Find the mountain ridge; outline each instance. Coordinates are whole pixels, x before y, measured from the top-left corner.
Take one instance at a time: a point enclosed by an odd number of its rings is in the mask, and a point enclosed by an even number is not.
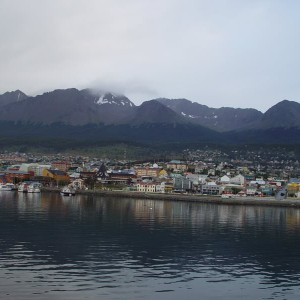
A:
[[[188,119],[192,122],[221,132],[244,128],[251,126],[257,119],[261,118],[263,114],[257,110],[249,108],[244,109],[240,108],[220,107],[222,108],[211,108],[205,105],[190,101],[186,99],[174,99],[158,98],[157,100],[173,110],[174,111]]]
[[[73,88],[68,89],[59,89],[31,97],[18,90],[0,95],[0,122],[3,129],[0,136],[11,134],[15,136],[39,136],[48,135],[55,139],[55,135],[61,138],[70,136],[74,139],[111,140],[155,142],[164,140],[170,142],[203,142],[207,141],[218,143],[258,143],[276,143],[278,138],[275,133],[285,134],[284,143],[290,142],[300,143],[300,104],[294,101],[284,100],[279,102],[263,113],[251,108],[247,109],[226,107],[213,108],[185,99],[173,99],[161,98],[149,100],[137,106],[126,96],[111,92],[87,89],[80,90]]]
[[[5,93],[0,96],[0,107],[3,109],[0,113],[0,120],[9,121],[28,121],[38,123],[52,123],[61,122],[74,125],[80,125],[92,123],[117,124],[121,124],[133,122],[143,123],[140,112],[144,114],[145,121],[154,122],[155,115],[148,117],[145,111],[145,104],[151,111],[155,111],[153,106],[144,103],[148,102],[155,106],[155,100],[178,114],[173,114],[174,122],[189,122],[222,132],[255,128],[271,128],[275,126],[284,127],[299,127],[298,117],[300,109],[300,104],[294,101],[286,100],[281,101],[276,104],[263,113],[253,108],[234,108],[225,106],[218,108],[214,108],[183,98],[176,99],[158,98],[143,102],[140,106],[136,106],[132,101],[125,96],[120,94],[105,91],[88,89],[79,90],[74,88],[67,89],[58,89],[35,96],[28,96],[20,90]],[[167,116],[168,122],[172,113],[164,108],[161,108]],[[156,112],[163,118],[162,112]]]

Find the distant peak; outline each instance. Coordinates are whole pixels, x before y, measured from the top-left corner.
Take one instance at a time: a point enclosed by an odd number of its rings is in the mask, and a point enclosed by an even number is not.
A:
[[[18,94],[23,96],[27,96],[25,93],[18,89],[14,91],[10,91],[3,94],[4,95],[18,95]]]
[[[3,95],[0,95],[1,106],[8,104],[12,104],[11,103],[23,101],[25,99],[29,97],[19,89],[14,91],[4,93]]]
[[[298,102],[285,99],[281,101],[276,104],[269,109],[269,110],[273,110],[272,109],[280,107],[281,108],[293,107],[297,107],[300,106],[300,103]]]
[[[96,98],[94,102],[99,105],[103,105],[105,104],[121,106],[128,107],[128,106],[131,107],[135,106],[128,98],[122,95],[118,95],[114,93],[108,92],[101,94],[96,96]]]
[[[298,102],[286,99],[283,100],[277,103],[280,104],[294,103],[296,103],[300,104]]]

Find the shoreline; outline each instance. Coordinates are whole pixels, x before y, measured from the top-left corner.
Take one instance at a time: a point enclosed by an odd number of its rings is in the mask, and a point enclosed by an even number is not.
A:
[[[92,190],[81,190],[76,192],[78,194],[85,195],[110,197],[139,199],[154,200],[180,201],[189,202],[207,203],[214,204],[237,205],[253,205],[266,206],[289,207],[293,207],[300,208],[300,199],[290,198],[285,199],[281,200],[277,200],[273,197],[245,197],[223,198],[219,196],[184,194],[170,194],[148,193],[139,192],[131,191],[114,191]],[[52,192],[59,193],[61,189],[57,188],[43,188],[42,191],[45,192]]]

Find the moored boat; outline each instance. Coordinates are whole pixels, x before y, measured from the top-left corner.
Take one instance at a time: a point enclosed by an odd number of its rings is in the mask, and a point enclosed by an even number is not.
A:
[[[22,184],[19,184],[18,188],[18,192],[28,192],[28,184],[24,182],[20,183]]]
[[[15,189],[15,185],[11,183],[7,183],[5,184],[1,183],[0,186],[0,191],[11,191]]]
[[[61,195],[64,196],[74,196],[75,194],[75,190],[68,186],[66,186],[62,188],[60,192]]]
[[[27,191],[29,193],[39,193],[41,192],[40,185],[39,183],[32,183],[28,186]]]

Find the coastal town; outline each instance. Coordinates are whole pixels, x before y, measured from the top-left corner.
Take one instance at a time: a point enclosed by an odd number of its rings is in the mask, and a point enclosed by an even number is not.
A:
[[[278,151],[267,152],[262,150],[254,151],[234,151],[230,154],[214,149],[191,150],[187,149],[182,152],[181,158],[155,161],[151,160],[135,161],[124,158],[118,159],[101,158],[77,155],[55,154],[47,155],[16,152],[12,153],[7,151],[0,153],[0,190],[8,184],[17,187],[24,183],[36,183],[45,188],[60,188],[68,186],[76,191],[96,190],[101,191],[128,191],[144,193],[213,195],[225,198],[236,197],[274,197],[279,190],[284,188],[287,197],[300,198],[300,163],[293,153]]]

